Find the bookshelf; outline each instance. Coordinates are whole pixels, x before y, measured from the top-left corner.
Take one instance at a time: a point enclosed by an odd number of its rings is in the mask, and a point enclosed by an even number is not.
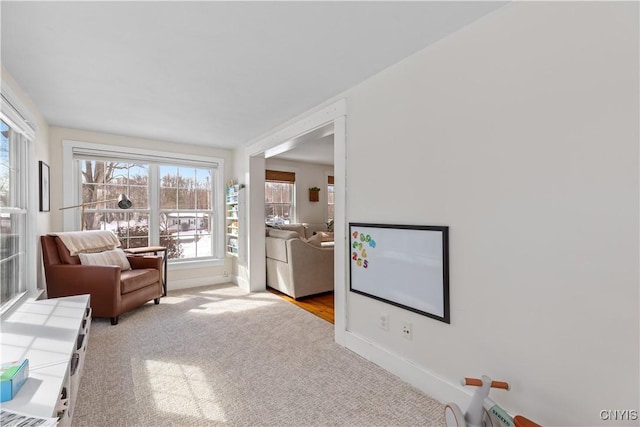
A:
[[[227,255],[236,257],[238,256],[239,228],[239,193],[240,187],[236,181],[228,181],[226,188],[226,211],[225,215],[226,219],[225,223],[226,235],[226,251]]]
[[[87,348],[91,322],[90,295],[75,296],[26,302],[2,320],[1,345],[2,361],[29,359],[29,377],[13,399],[2,403],[3,408],[39,417],[59,417],[58,426],[69,426],[71,423]]]

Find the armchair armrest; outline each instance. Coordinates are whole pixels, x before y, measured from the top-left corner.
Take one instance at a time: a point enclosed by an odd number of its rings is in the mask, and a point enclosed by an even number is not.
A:
[[[287,250],[289,254],[289,261],[292,281],[295,285],[295,298],[318,293],[333,290],[334,286],[334,247],[320,247],[310,244],[299,239],[292,239],[287,242]]]
[[[120,299],[120,281],[121,271],[120,267],[114,266],[75,265],[63,264],[58,264],[56,265],[50,265],[46,268],[47,282],[47,294],[49,298],[87,294],[91,295],[92,306],[94,301],[102,301],[116,308]]]
[[[147,256],[131,255],[127,257],[132,269],[156,269],[162,271],[163,256]]]

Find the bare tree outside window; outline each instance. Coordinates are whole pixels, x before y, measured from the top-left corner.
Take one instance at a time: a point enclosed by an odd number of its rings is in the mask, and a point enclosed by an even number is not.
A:
[[[104,228],[103,224],[110,224],[117,220],[124,221],[129,219],[123,217],[117,206],[117,202],[112,200],[118,198],[118,194],[126,193],[132,201],[135,210],[148,210],[148,174],[146,165],[124,163],[118,162],[108,162],[88,160],[84,160],[82,167],[82,197],[83,203],[94,202],[103,202],[90,205],[85,210],[85,215],[82,219],[85,229],[91,230]]]

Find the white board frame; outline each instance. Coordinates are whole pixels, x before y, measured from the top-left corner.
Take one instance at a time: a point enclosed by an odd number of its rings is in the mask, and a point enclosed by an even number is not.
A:
[[[364,223],[349,223],[350,291],[450,324],[449,283],[449,255],[448,226],[376,224]]]

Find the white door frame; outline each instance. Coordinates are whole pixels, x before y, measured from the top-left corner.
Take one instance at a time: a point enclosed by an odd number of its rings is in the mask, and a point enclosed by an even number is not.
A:
[[[247,147],[246,152],[249,168],[249,205],[248,217],[250,233],[248,238],[249,250],[248,268],[249,272],[249,287],[251,291],[265,290],[266,286],[265,238],[264,227],[264,166],[259,173],[257,165],[264,164],[264,153],[321,127],[333,124],[334,130],[334,186],[335,208],[334,231],[335,240],[334,255],[334,298],[335,322],[334,327],[336,343],[344,346],[347,322],[346,306],[347,290],[347,267],[346,248],[347,244],[346,203],[346,100],[342,99],[283,128],[270,134]]]

